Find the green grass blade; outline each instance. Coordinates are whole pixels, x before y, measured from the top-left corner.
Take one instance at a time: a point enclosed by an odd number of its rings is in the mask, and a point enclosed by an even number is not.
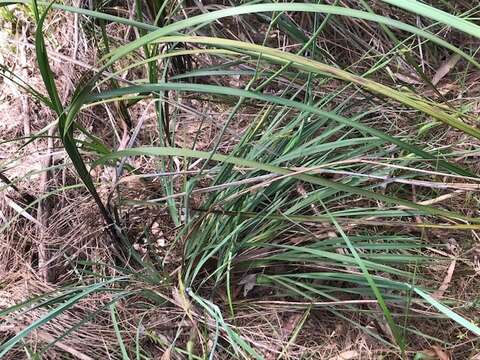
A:
[[[440,121],[474,137],[480,140],[480,130],[461,121],[454,115],[449,114],[438,107],[429,104],[421,100],[413,98],[407,94],[401,92],[390,87],[379,83],[331,66],[293,54],[262,46],[234,40],[203,37],[187,36],[170,36],[172,37],[159,38],[155,41],[162,42],[189,42],[207,44],[218,46],[224,46],[230,48],[236,48],[260,54],[274,62],[289,63],[303,70],[320,74],[327,74],[335,78],[354,83],[374,93],[393,99],[414,109],[416,109]]]
[[[431,305],[449,318],[474,333],[475,335],[480,336],[480,327],[456,313],[444,305],[439,302],[431,296],[425,292],[413,286],[413,291],[419,295]]]
[[[372,290],[384,315],[388,325],[400,349],[403,357],[405,350],[405,341],[400,331],[393,318],[392,314],[388,308],[384,299],[378,287],[369,272],[363,260],[358,254],[357,250],[336,220],[329,212],[326,206],[321,202],[322,206],[331,220],[338,232],[345,242],[348,248],[361,270],[365,278]]]
[[[429,18],[456,29],[477,38],[480,38],[480,27],[474,23],[443,11],[427,4],[414,0],[381,0],[381,1],[398,7],[418,15]]]
[[[176,22],[154,31],[116,50],[111,53],[109,62],[114,62],[125,55],[147,43],[150,43],[160,37],[174,33],[197,25],[211,22],[222,18],[247,14],[266,12],[279,12],[284,11],[320,13],[357,18],[375,22],[382,24],[408,32],[429,40],[458,54],[480,68],[480,64],[475,59],[444,40],[428,32],[415,27],[393,19],[368,12],[342,7],[327,5],[295,3],[275,3],[273,4],[265,4],[247,5],[223,9],[200,15]]]
[[[123,157],[144,155],[149,156],[169,156],[192,157],[205,159],[209,159],[248,168],[252,168],[282,175],[289,175],[296,179],[310,183],[357,195],[384,202],[391,205],[402,205],[414,209],[419,210],[431,215],[443,216],[449,218],[454,218],[466,220],[475,223],[480,223],[479,219],[472,218],[456,213],[436,208],[430,206],[420,205],[407,200],[394,198],[356,187],[317,176],[298,174],[291,170],[276,166],[259,162],[231,156],[180,148],[158,147],[143,147],[141,148],[134,148],[120,151],[101,157],[96,163],[102,163]]]
[[[141,29],[152,31],[158,29],[158,27],[141,22],[136,21],[126,18],[116,16],[96,11],[85,9],[81,7],[77,7],[65,5],[57,3],[51,3],[43,1],[37,1],[37,4],[43,6],[50,6],[55,9],[78,14],[94,18],[103,20],[135,27]],[[29,5],[33,2],[30,0],[0,0],[0,7],[5,6],[19,4],[25,5]]]
[[[97,284],[90,286],[85,290],[74,296],[67,301],[63,304],[52,310],[44,316],[37,320],[31,323],[13,337],[7,341],[3,343],[0,347],[0,358],[2,357],[10,350],[20,341],[31,333],[31,332],[40,327],[60,314],[64,311],[70,308],[76,304],[76,303],[90,294],[99,290],[110,284],[125,279],[123,278],[116,278]]]
[[[120,331],[116,315],[116,310],[115,303],[112,303],[109,307],[113,326],[117,340],[119,345],[123,360],[130,360],[121,334]]]
[[[254,92],[231,88],[209,85],[181,83],[161,83],[159,84],[149,84],[141,86],[127,87],[105,92],[99,94],[85,95],[85,101],[95,102],[96,101],[115,98],[131,94],[136,94],[149,93],[167,89],[179,91],[189,91],[194,92],[209,93],[254,99],[294,108],[330,119],[339,123],[350,126],[362,132],[365,132],[389,143],[394,144],[407,151],[417,155],[424,159],[433,160],[442,168],[461,175],[476,177],[468,171],[463,169],[440,158],[433,156],[417,147],[403,141],[398,138],[369,127],[357,121],[347,119],[334,113],[323,111],[315,107],[302,103],[278,97],[260,94]]]

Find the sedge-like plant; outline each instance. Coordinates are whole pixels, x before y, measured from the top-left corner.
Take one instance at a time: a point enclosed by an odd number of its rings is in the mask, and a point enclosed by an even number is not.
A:
[[[131,254],[147,275],[137,277],[125,262],[126,278],[112,279],[57,297],[65,302],[0,346],[1,354],[7,353],[33,331],[93,291],[109,291],[110,284],[154,283],[163,279],[162,260],[145,260],[134,249],[115,207],[100,198],[90,167],[112,167],[139,176],[144,175],[128,166],[128,159],[138,156],[157,158],[162,197],[158,200],[139,201],[132,198],[131,205],[166,209],[177,231],[174,246],[182,248],[177,301],[185,312],[185,316],[199,327],[197,345],[170,343],[167,350],[192,358],[263,358],[262,352],[249,337],[242,334],[236,315],[258,309],[262,301],[302,304],[306,322],[312,311],[322,309],[353,323],[348,315],[354,312],[388,325],[383,336],[360,324],[361,328],[405,358],[410,338],[419,334],[408,322],[416,316],[416,304],[436,310],[441,315],[478,336],[480,327],[429,294],[422,268],[433,261],[442,261],[425,255],[426,247],[437,247],[418,237],[419,229],[432,228],[471,230],[480,227],[478,218],[426,203],[418,203],[404,195],[411,184],[431,189],[441,188],[437,182],[419,177],[433,174],[476,181],[476,175],[462,164],[456,162],[448,151],[436,151],[408,134],[400,134],[381,125],[381,103],[394,104],[395,109],[405,109],[476,140],[480,138],[480,131],[453,107],[398,88],[380,76],[395,56],[405,56],[413,38],[460,56],[468,65],[478,69],[480,65],[470,52],[425,29],[375,13],[369,6],[362,9],[315,3],[249,3],[173,20],[164,7],[135,1],[136,20],[114,16],[101,11],[33,1],[32,5],[37,23],[35,39],[36,57],[47,95],[21,82],[9,71],[2,73],[56,112],[59,137],[74,168],[99,209],[122,262]],[[52,72],[43,30],[50,11],[72,12],[102,22],[99,26],[107,51],[96,71],[80,82],[66,105],[61,102]],[[82,142],[75,135],[86,132],[78,119],[83,109],[116,103],[128,115],[129,107],[154,100],[155,119],[159,135],[157,143],[132,145],[119,151],[104,144],[92,133]],[[389,53],[373,56],[375,63],[364,74],[342,68],[315,40],[331,26],[346,31],[341,19],[368,21],[395,40]],[[229,105],[228,116],[209,149],[198,150],[196,140],[188,147],[175,147],[177,134],[173,129],[180,120],[170,114],[172,94],[195,94],[199,99]],[[384,1],[413,15],[432,19],[432,26],[447,26],[469,36],[480,38],[480,27],[469,21],[414,0]],[[226,37],[215,25],[233,18],[243,20],[248,34],[248,18],[265,23],[267,31],[261,44]],[[115,301],[107,306],[119,345],[118,357],[141,356],[140,330],[130,343],[121,331]],[[138,28],[138,37],[129,42],[117,44],[104,25],[110,22]],[[186,57],[215,59],[215,63],[170,76],[169,69]],[[267,41],[274,28],[302,44],[296,52],[270,46]],[[231,140],[228,152],[221,146],[230,128],[252,107],[256,111],[243,132]],[[304,13],[312,19],[311,39],[295,27],[290,16]],[[150,307],[160,306],[152,292],[126,291],[118,299],[142,296],[150,300]],[[223,80],[236,75],[247,79],[243,87],[224,86]],[[117,80],[133,69],[144,69],[145,78]],[[0,5],[31,4],[27,1],[0,1]],[[194,176],[189,173],[189,165],[200,158]],[[207,76],[216,79],[217,85],[200,83]],[[179,173],[174,175],[174,158],[183,166]],[[357,106],[356,95],[368,99],[363,106]],[[192,199],[201,199],[201,206],[192,206]],[[175,175],[183,175],[181,185],[173,179]],[[292,343],[301,331],[300,325],[294,332]],[[385,167],[377,159],[391,159]],[[243,285],[245,300],[237,295]],[[128,201],[119,211],[129,212]],[[278,351],[283,356],[291,344]]]

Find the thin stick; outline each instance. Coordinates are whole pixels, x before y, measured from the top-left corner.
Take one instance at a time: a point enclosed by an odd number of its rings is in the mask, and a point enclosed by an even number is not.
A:
[[[37,220],[41,223],[38,245],[38,261],[39,265],[38,268],[40,276],[44,281],[48,282],[50,277],[49,266],[48,268],[49,258],[48,250],[45,243],[48,238],[48,236],[46,232],[48,227],[48,220],[50,216],[51,205],[48,198],[38,200]],[[48,185],[50,178],[50,168],[52,165],[52,154],[54,146],[54,140],[53,136],[57,126],[52,126],[48,132],[46,156],[43,160],[42,163],[43,172],[41,174],[39,188],[40,193],[43,194],[48,192]]]

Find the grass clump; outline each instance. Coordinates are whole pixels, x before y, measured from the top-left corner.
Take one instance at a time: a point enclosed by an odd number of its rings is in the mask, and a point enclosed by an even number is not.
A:
[[[404,1],[333,1],[297,3],[243,2],[236,5],[142,1],[88,5],[0,0],[0,5],[14,16],[28,7],[36,21],[22,39],[36,65],[30,76],[39,80],[30,84],[10,60],[0,70],[6,84],[29,95],[48,123],[28,123],[31,133],[7,134],[3,143],[18,153],[2,162],[3,199],[2,252],[12,265],[4,268],[3,293],[14,300],[3,303],[0,312],[4,322],[0,357],[55,357],[144,359],[415,358],[475,357],[479,333],[475,294],[466,284],[476,283],[477,198],[478,180],[474,158],[480,133],[476,126],[474,75],[479,67],[476,54],[480,27],[474,22],[478,8]],[[18,174],[18,161],[35,158],[42,167]],[[62,43],[62,24],[73,23],[73,43]],[[39,190],[25,198],[23,188],[35,182]],[[53,49],[57,42],[64,44],[63,53]]]

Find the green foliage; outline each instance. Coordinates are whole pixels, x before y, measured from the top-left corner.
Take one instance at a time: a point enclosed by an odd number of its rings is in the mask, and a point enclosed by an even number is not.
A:
[[[57,113],[59,136],[81,182],[92,196],[110,232],[120,262],[129,256],[136,260],[133,269],[130,263],[115,264],[126,277],[94,280],[91,285],[66,292],[36,306],[49,307],[49,312],[0,346],[0,356],[5,355],[32,332],[94,292],[125,288],[135,282],[146,285],[144,291],[125,292],[124,297],[136,296],[145,300],[152,308],[173,302],[190,318],[192,304],[209,318],[199,331],[200,351],[191,337],[184,348],[173,343],[160,345],[191,358],[212,358],[218,353],[243,358],[262,358],[259,349],[233,325],[242,302],[232,296],[245,274],[252,276],[251,288],[268,289],[272,297],[305,301],[304,316],[290,339],[294,341],[311,312],[320,307],[345,320],[344,312],[359,311],[355,304],[342,302],[345,296],[358,300],[373,300],[382,313],[362,309],[366,316],[388,323],[395,345],[375,334],[377,339],[395,347],[403,358],[407,355],[409,335],[416,334],[409,324],[411,302],[432,307],[443,316],[479,336],[479,327],[432,296],[423,282],[422,265],[435,260],[425,254],[427,248],[437,247],[416,237],[376,227],[396,222],[406,226],[449,226],[468,230],[480,224],[480,219],[438,206],[420,204],[409,197],[408,181],[414,182],[421,173],[436,173],[457,178],[476,177],[468,168],[414,137],[399,133],[374,120],[383,107],[371,104],[386,103],[414,113],[422,121],[429,121],[419,131],[422,136],[434,125],[454,130],[480,140],[480,131],[469,123],[468,116],[442,104],[382,82],[381,71],[395,58],[409,51],[405,45],[412,36],[436,49],[459,54],[468,65],[480,68],[474,55],[427,30],[379,14],[340,6],[302,3],[259,3],[225,8],[174,21],[167,14],[167,1],[159,8],[136,0],[136,20],[118,17],[98,11],[52,3],[42,11],[35,0],[32,7],[37,23],[35,38],[36,57],[47,95],[20,81],[7,68],[1,73]],[[203,159],[198,172],[192,176],[184,172],[180,189],[173,176],[161,176],[162,201],[136,201],[134,205],[165,207],[178,231],[175,243],[184,248],[178,283],[178,300],[168,301],[146,287],[168,278],[160,263],[142,259],[128,239],[116,206],[102,200],[89,168],[110,166],[121,174],[124,161],[139,156],[158,159],[158,173],[172,174],[174,158],[185,168],[194,160]],[[61,102],[43,34],[50,11],[72,12],[99,21],[105,47],[112,50],[101,59],[100,70],[80,82],[66,105]],[[391,51],[375,57],[376,63],[363,74],[340,68],[334,57],[296,27],[286,15],[301,13],[311,17],[315,35],[344,20],[360,19],[379,26],[395,41]],[[220,150],[221,136],[207,152],[195,149],[199,131],[189,149],[176,147],[175,118],[171,114],[168,94],[194,94],[229,108],[228,119],[219,131],[223,135],[248,107],[256,110],[252,120],[226,153]],[[155,100],[155,117],[159,137],[154,144],[144,144],[117,151],[81,126],[78,119],[84,109],[110,103],[117,104],[126,120],[132,104],[145,104],[144,100]],[[269,30],[275,28],[302,45],[296,54],[269,46],[267,33],[262,45],[223,37],[213,25],[231,18],[265,20]],[[480,39],[479,25],[413,0],[382,0],[417,16],[421,16]],[[143,358],[139,321],[136,336],[125,337],[114,300],[108,306],[119,349],[122,359]],[[139,28],[139,37],[115,48],[104,26],[110,22]],[[186,57],[215,59],[215,65],[202,67],[169,76],[169,69]],[[136,69],[145,76],[120,86],[118,75]],[[243,88],[227,86],[225,80],[234,75],[248,78]],[[311,223],[323,225],[336,235],[325,239]],[[355,159],[387,159],[385,168]],[[156,8],[155,21],[148,23],[144,6]],[[216,80],[217,85],[190,82],[207,76]],[[192,196],[202,193],[202,206],[191,206]],[[0,6],[31,3],[27,1],[0,0]],[[386,187],[395,176],[405,181],[397,187]],[[358,93],[367,101],[359,107],[355,97]],[[326,176],[325,169],[341,175],[339,179]],[[30,304],[23,304],[4,311],[4,315]],[[316,91],[324,85],[330,85],[328,94]],[[77,139],[80,132],[87,136],[88,141]],[[159,344],[163,340],[147,332]],[[216,303],[221,293],[225,303]],[[381,185],[371,180],[385,179]],[[207,189],[198,186],[209,181]],[[270,85],[278,91],[266,91]],[[204,343],[212,341],[209,349]],[[281,351],[286,352],[290,342]]]

